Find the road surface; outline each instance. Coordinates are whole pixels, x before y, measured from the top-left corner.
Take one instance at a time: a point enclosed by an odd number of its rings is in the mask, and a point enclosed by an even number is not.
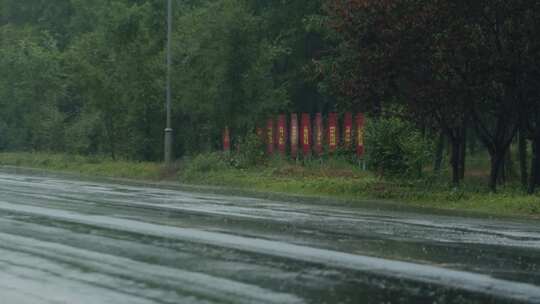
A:
[[[242,197],[187,192],[172,188],[92,181],[0,169],[0,303],[469,303],[540,303],[540,225],[530,221],[493,220],[359,207],[349,207],[332,204],[274,201]]]

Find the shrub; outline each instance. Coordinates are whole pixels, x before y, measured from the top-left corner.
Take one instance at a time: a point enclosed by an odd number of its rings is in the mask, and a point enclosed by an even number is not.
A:
[[[423,167],[431,158],[433,147],[433,142],[425,138],[413,124],[397,118],[382,118],[377,120],[373,120],[367,125],[366,132],[367,161],[369,166],[378,171],[381,175],[395,177],[417,177],[421,176]]]
[[[193,178],[199,177],[207,173],[221,171],[229,168],[228,162],[226,160],[223,154],[219,152],[210,153],[200,154],[188,161],[182,173],[183,177],[188,179]]]
[[[265,154],[264,144],[258,135],[254,133],[249,133],[246,137],[240,140],[239,145],[238,153],[232,154],[230,157],[230,163],[233,167],[238,168],[245,168],[262,165],[267,161]]]

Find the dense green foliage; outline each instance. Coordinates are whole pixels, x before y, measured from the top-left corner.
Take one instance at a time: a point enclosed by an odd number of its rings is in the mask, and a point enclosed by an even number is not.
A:
[[[388,176],[416,176],[425,169],[429,158],[435,159],[433,168],[439,168],[446,152],[451,165],[453,186],[458,186],[465,178],[467,152],[481,143],[490,158],[489,186],[492,191],[512,178],[511,146],[518,146],[520,182],[531,194],[540,183],[540,70],[540,3],[533,0],[426,1],[417,0],[173,0],[172,101],[175,157],[179,158],[219,150],[223,128],[228,125],[233,135],[233,153],[226,161],[234,167],[244,169],[264,162],[261,144],[253,136],[253,130],[269,117],[281,112],[365,112],[371,121],[367,141],[370,169]],[[0,0],[0,151],[47,151],[142,161],[161,161],[165,123],[165,90],[166,0]],[[208,160],[194,158],[202,165]]]
[[[413,124],[407,122],[397,118],[382,118],[369,123],[366,130],[366,145],[370,147],[367,159],[370,167],[378,169],[384,176],[405,177],[421,177],[423,169],[429,162],[432,158],[433,143],[422,135]]]
[[[91,1],[69,0],[54,1],[36,0],[0,0],[0,145],[1,150],[25,150],[66,152],[82,154],[105,154],[112,157],[139,160],[161,160],[164,124],[165,77],[166,0],[101,0]],[[304,74],[304,70],[321,39],[304,31],[304,18],[319,11],[320,3],[316,1],[276,1],[236,0],[178,1],[173,2],[173,118],[176,156],[217,149],[223,125],[230,126],[238,138],[243,136],[267,115],[294,108],[303,108],[324,100]]]
[[[2,136],[2,148],[12,150],[31,150],[66,151],[85,154],[106,153],[114,157],[121,156],[138,159],[157,159],[161,153],[158,149],[162,126],[156,123],[162,116],[162,51],[163,37],[160,23],[156,23],[162,13],[156,3],[148,2],[137,4],[130,1],[23,1],[1,0],[3,13],[1,26],[0,93]]]
[[[522,184],[526,184],[527,138],[532,142],[533,150],[529,191],[540,184],[540,56],[540,42],[537,38],[540,31],[540,2],[532,0],[500,1],[496,0],[461,1],[447,0],[438,1],[410,0],[336,0],[325,2],[325,15],[312,21],[334,43],[328,50],[328,55],[317,61],[317,70],[325,78],[324,87],[338,96],[338,102],[346,107],[362,108],[378,117],[387,115],[406,117],[418,125],[444,135],[451,144],[452,155],[453,181],[456,186],[464,177],[466,143],[472,131],[482,143],[489,154],[491,162],[489,186],[493,192],[505,178],[510,146],[520,132]],[[405,111],[394,112],[397,107]]]

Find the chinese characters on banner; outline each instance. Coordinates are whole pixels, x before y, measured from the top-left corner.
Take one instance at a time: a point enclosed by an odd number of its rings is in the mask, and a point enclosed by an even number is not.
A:
[[[329,152],[332,153],[336,151],[338,144],[339,137],[338,133],[337,114],[338,113],[330,113],[328,119],[328,142]]]
[[[356,142],[357,146],[356,149],[358,159],[363,157],[365,152],[364,143],[365,123],[365,119],[364,114],[360,113],[358,113],[356,117],[356,128],[357,130],[356,135],[357,139]]]
[[[323,152],[323,124],[322,115],[321,113],[317,113],[315,119],[315,131],[314,129],[315,135],[314,150],[317,156],[321,156]]]
[[[350,150],[352,145],[353,122],[352,112],[347,112],[344,117],[343,138],[343,143],[344,147],[346,150]]]
[[[301,125],[301,138],[303,155],[305,156],[309,156],[311,148],[311,127],[310,116],[307,112],[302,114]]]
[[[290,128],[291,128],[290,135],[291,153],[292,159],[296,159],[298,155],[299,132],[298,123],[298,119],[297,114],[293,113],[292,115],[291,113],[291,119]]]
[[[268,119],[267,124],[267,140],[266,138],[267,144],[267,152],[270,156],[271,155],[274,153],[274,124],[273,119]]]
[[[230,152],[230,132],[228,127],[225,127],[225,128],[223,132],[223,151],[226,152]]]
[[[277,142],[279,153],[283,156],[285,156],[286,152],[286,136],[287,138],[286,129],[286,116],[282,114],[278,116],[277,137]]]

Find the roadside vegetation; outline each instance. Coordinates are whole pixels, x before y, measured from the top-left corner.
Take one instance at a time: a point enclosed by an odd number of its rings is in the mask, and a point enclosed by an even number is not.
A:
[[[106,156],[85,156],[69,154],[35,153],[20,152],[16,153],[0,153],[0,166],[22,167],[26,168],[41,169],[51,171],[77,173],[89,176],[93,175],[97,176],[149,180],[153,181],[162,179],[166,171],[162,170],[163,166],[161,164],[149,162],[136,162],[130,161],[114,160]]]
[[[249,144],[240,145],[239,151],[232,153],[210,153],[200,154],[184,162],[178,175],[180,180],[185,183],[201,184],[242,188],[266,192],[273,192],[327,197],[353,201],[364,200],[380,200],[396,202],[405,205],[431,208],[476,211],[489,214],[540,216],[540,194],[530,195],[525,187],[520,183],[517,169],[509,160],[503,176],[506,180],[495,193],[484,186],[489,179],[489,157],[486,152],[481,150],[468,152],[466,167],[467,171],[460,186],[453,184],[450,179],[452,169],[446,160],[450,157],[447,153],[436,155],[435,142],[421,137],[421,134],[410,130],[408,124],[391,119],[386,121],[368,124],[366,142],[370,147],[363,163],[356,158],[353,152],[344,150],[318,157],[292,159],[279,156],[269,157],[260,151],[262,142],[258,142],[255,136]],[[402,133],[410,135],[405,138]]]
[[[531,196],[526,194],[519,184],[505,185],[496,195],[485,188],[485,178],[466,177],[466,187],[458,188],[449,187],[448,176],[438,177],[431,176],[413,180],[383,179],[357,168],[352,168],[342,161],[333,161],[329,163],[323,163],[316,161],[303,165],[279,160],[273,161],[272,165],[245,169],[237,169],[226,165],[226,158],[218,167],[208,171],[198,172],[192,168],[189,174],[181,176],[181,180],[188,183],[235,187],[246,189],[312,196],[334,198],[351,201],[368,200],[381,200],[394,202],[408,206],[467,211],[477,211],[482,213],[500,215],[522,215],[535,217],[540,216],[540,195]],[[215,159],[215,155],[202,155],[196,162],[205,162],[204,158]],[[194,165],[199,167],[201,163]]]
[[[335,158],[292,161],[275,157],[255,165],[246,166],[236,156],[217,152],[203,154],[179,161],[173,170],[167,169],[160,163],[124,161],[113,160],[107,157],[90,157],[61,154],[33,153],[0,153],[0,166],[15,166],[73,173],[84,175],[134,179],[153,182],[178,182],[185,184],[214,186],[239,189],[248,193],[269,193],[310,197],[327,198],[332,201],[346,201],[351,203],[372,200],[388,201],[405,206],[421,207],[439,209],[478,212],[489,215],[540,217],[539,195],[529,196],[518,182],[505,184],[497,193],[490,192],[485,186],[488,164],[485,156],[471,157],[469,161],[473,174],[466,176],[464,186],[459,188],[452,188],[448,182],[449,168],[444,168],[438,176],[430,174],[411,179],[397,178],[383,178],[369,171],[364,171],[359,165],[343,155]]]

